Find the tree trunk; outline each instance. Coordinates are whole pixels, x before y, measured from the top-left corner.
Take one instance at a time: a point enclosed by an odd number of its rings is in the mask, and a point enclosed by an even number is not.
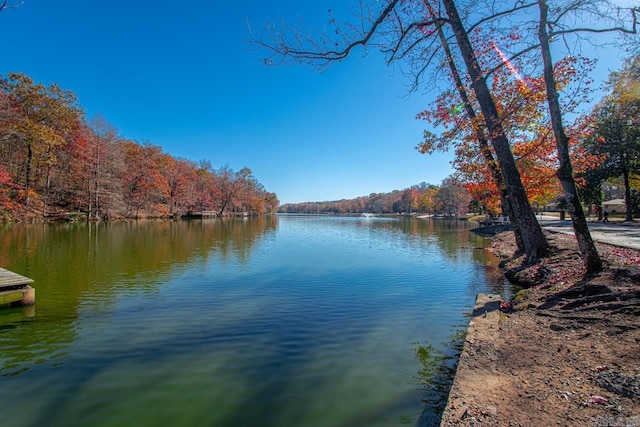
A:
[[[97,179],[95,182],[94,189],[95,198],[94,209],[94,218],[97,219],[99,218],[99,187]]]
[[[218,213],[218,217],[222,218],[227,205],[229,200],[229,198],[225,198],[223,204]]]
[[[43,209],[42,211],[43,217],[47,218],[46,217],[48,212],[47,211],[48,200],[50,192],[50,174],[51,166],[47,164],[46,175],[46,181],[44,194],[43,199]]]
[[[99,186],[101,176],[100,175],[100,147],[101,140],[96,139],[95,161],[94,176],[94,201],[93,205],[94,209],[94,218],[97,220],[99,217]]]
[[[623,170],[622,168],[625,190],[625,194],[626,214],[625,221],[629,222],[633,221],[632,211],[631,194],[631,190],[629,180],[629,172],[626,161],[623,153]]]
[[[515,215],[509,199],[503,177],[498,164],[495,160],[491,151],[486,137],[482,129],[475,125],[477,116],[466,91],[451,52],[447,39],[442,30],[442,26],[438,24],[438,35],[442,44],[454,82],[465,108],[467,115],[475,129],[476,137],[481,152],[490,170],[493,180],[500,192],[502,204],[513,227],[514,236],[519,251],[524,251],[524,243],[518,219]],[[433,20],[436,14],[430,9]]]
[[[562,122],[562,117],[554,74],[549,42],[549,35],[546,28],[547,22],[548,7],[545,0],[538,0],[540,11],[539,29],[538,33],[544,65],[544,75],[547,92],[547,97],[552,126],[557,145],[559,164],[557,175],[560,180],[567,203],[569,212],[572,218],[572,222],[581,255],[588,272],[599,271],[602,267],[602,262],[590,234],[585,215],[582,207],[573,175],[573,171],[569,155],[569,139],[564,130]]]
[[[25,170],[25,211],[27,218],[29,213],[30,190],[31,168],[33,153],[32,148],[30,144],[27,144],[27,158]]]
[[[504,133],[498,116],[497,109],[479,65],[472,46],[460,18],[453,0],[443,0],[450,24],[454,33],[471,80],[476,97],[480,105],[498,161],[502,172],[509,201],[521,230],[524,248],[527,262],[532,262],[548,254],[548,243],[531,207],[511,150],[508,139]]]
[[[93,211],[93,207],[92,200],[93,202],[92,189],[92,183],[90,178],[87,183],[87,189],[86,187],[87,193],[88,202],[87,209],[87,221],[90,221]]]

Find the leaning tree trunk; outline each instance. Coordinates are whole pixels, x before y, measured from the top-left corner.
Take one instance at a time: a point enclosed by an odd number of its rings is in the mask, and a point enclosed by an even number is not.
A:
[[[454,82],[465,108],[468,117],[472,123],[481,152],[491,173],[492,178],[500,192],[502,204],[513,227],[514,236],[519,251],[524,251],[524,243],[518,219],[514,213],[499,165],[494,158],[485,135],[481,128],[476,125],[477,121],[477,116],[466,91],[454,60],[447,40],[441,25],[438,25],[438,35],[445,53],[447,60]],[[435,19],[435,13],[431,10],[432,19]]]
[[[573,171],[569,154],[569,138],[566,134],[562,122],[562,117],[553,69],[553,65],[550,50],[549,34],[546,28],[547,23],[548,7],[545,0],[538,0],[540,11],[540,19],[538,33],[544,65],[544,76],[547,92],[547,97],[552,126],[557,145],[559,164],[557,175],[561,183],[571,217],[580,252],[588,272],[599,271],[602,267],[602,262],[590,234],[585,215],[580,200],[573,175]]]
[[[548,254],[548,243],[531,207],[511,150],[508,139],[504,133],[498,114],[497,109],[477,60],[475,53],[460,18],[453,0],[443,0],[446,11],[472,83],[475,94],[481,108],[488,131],[501,169],[510,203],[521,230],[527,262],[531,262]]]

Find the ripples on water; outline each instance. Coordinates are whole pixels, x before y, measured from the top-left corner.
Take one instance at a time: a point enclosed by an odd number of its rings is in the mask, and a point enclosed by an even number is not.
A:
[[[275,220],[151,222],[117,224],[29,225],[4,228],[0,237],[12,251],[0,252],[0,264],[36,280],[37,304],[34,317],[21,308],[0,312],[1,382],[3,425],[22,426],[208,425],[213,426],[322,426],[433,425],[439,418],[465,324],[464,313],[470,310],[477,292],[487,291],[491,285],[485,274],[486,253],[478,248],[484,243],[461,226],[443,221],[310,217],[286,217]]]

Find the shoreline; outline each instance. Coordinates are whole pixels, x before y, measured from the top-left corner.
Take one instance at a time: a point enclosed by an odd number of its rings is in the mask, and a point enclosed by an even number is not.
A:
[[[499,309],[501,300],[499,295],[479,293],[476,298],[474,309],[471,316],[462,351],[460,355],[455,377],[451,387],[441,422],[441,427],[459,423],[470,415],[471,406],[470,397],[487,389],[495,380],[496,361],[483,359],[479,364],[475,357],[481,353],[480,347],[486,348],[496,341],[495,329],[499,327],[500,321]],[[494,416],[497,412],[497,407],[489,406],[485,409]]]
[[[522,287],[509,302],[499,301],[499,296],[479,295],[460,357],[454,380],[441,421],[441,426],[519,426],[544,425],[609,426],[640,426],[640,250],[596,243],[606,267],[598,274],[585,276],[574,236],[545,230],[552,248],[551,256],[532,266],[522,267],[522,260],[511,256],[515,247],[512,233],[502,233],[493,239],[492,252],[500,258],[503,272]]]

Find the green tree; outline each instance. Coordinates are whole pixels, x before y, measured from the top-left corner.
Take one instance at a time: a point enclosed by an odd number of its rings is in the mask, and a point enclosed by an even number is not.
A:
[[[610,91],[593,110],[594,130],[593,134],[586,143],[592,152],[605,155],[606,159],[600,167],[600,178],[604,179],[617,176],[622,176],[625,188],[626,216],[626,221],[633,221],[630,176],[640,173],[640,55],[626,61],[621,71],[612,73],[609,80]]]

